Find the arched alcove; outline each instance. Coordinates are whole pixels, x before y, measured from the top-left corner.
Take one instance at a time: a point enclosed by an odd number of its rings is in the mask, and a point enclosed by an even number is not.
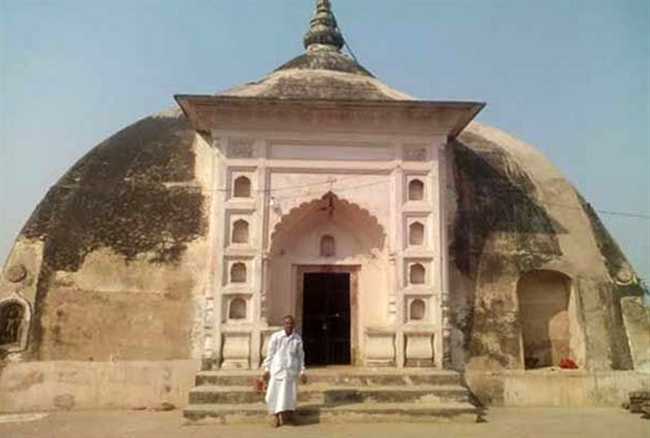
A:
[[[409,266],[409,283],[413,285],[419,285],[425,283],[426,275],[426,270],[424,266],[420,263],[415,263]]]
[[[320,198],[316,198],[301,204],[287,212],[274,227],[271,236],[271,254],[281,254],[285,248],[295,242],[297,234],[307,232],[313,228],[313,224],[326,221],[344,226],[354,232],[362,243],[370,248],[379,250],[383,249],[386,236],[384,229],[375,216],[355,203],[340,198],[331,192],[329,192]],[[341,248],[335,248],[338,254]],[[336,245],[341,243],[335,241]]]
[[[413,222],[409,227],[409,234],[408,238],[409,240],[409,244],[413,246],[420,246],[424,244],[424,225],[419,222]]]
[[[336,255],[336,243],[334,237],[330,235],[322,235],[320,243],[320,257],[332,257]]]
[[[241,262],[237,262],[232,265],[230,271],[230,283],[245,283],[247,280],[247,269],[245,263]]]
[[[410,304],[409,309],[409,319],[415,321],[422,320],[425,318],[426,310],[426,305],[423,299],[418,298],[413,300]]]
[[[342,310],[349,313],[350,322],[349,335],[352,348],[363,343],[358,316],[360,308],[385,306],[388,277],[384,275],[390,267],[385,245],[386,235],[382,226],[375,216],[355,202],[339,198],[331,192],[320,197],[309,200],[289,210],[272,229],[269,263],[269,294],[263,298],[266,306],[263,310],[272,324],[280,324],[289,307],[295,306],[297,328],[304,329],[302,318],[305,308],[305,280],[309,294],[310,281],[306,272],[338,275],[349,274],[349,283],[340,291],[342,296],[349,293],[349,309]],[[332,241],[325,236],[333,237],[335,255],[329,259],[320,258],[332,254],[327,247]],[[357,272],[364,272],[371,280],[359,285]],[[368,292],[363,296],[358,292],[365,286]]]
[[[564,274],[554,271],[539,270],[527,273],[521,277],[518,283],[517,290],[519,309],[519,316],[521,324],[524,366],[528,369],[554,366],[558,366],[563,358],[576,359],[571,350],[571,337],[569,307],[570,295],[570,279]]]
[[[232,243],[241,244],[245,244],[249,242],[249,223],[242,219],[238,219],[240,220],[235,221],[233,225],[232,239]]]
[[[237,298],[233,298],[230,302],[229,306],[228,319],[235,320],[239,320],[246,319],[246,310],[247,304],[245,299],[238,297]]]
[[[233,192],[235,197],[240,198],[251,198],[251,182],[249,178],[245,176],[240,176],[235,179],[234,184],[234,188]]]
[[[410,181],[408,187],[408,197],[409,201],[422,201],[424,198],[424,184],[420,179],[415,179]]]
[[[25,330],[26,310],[22,304],[16,301],[9,301],[0,305],[0,345],[16,345],[21,343],[23,338],[23,331]]]

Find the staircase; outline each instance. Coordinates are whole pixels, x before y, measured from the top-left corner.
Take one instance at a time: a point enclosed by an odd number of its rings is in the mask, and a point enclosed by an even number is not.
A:
[[[471,403],[469,390],[462,385],[460,374],[453,371],[416,368],[392,369],[334,367],[308,370],[308,384],[299,385],[298,408],[295,417],[297,423],[306,424],[326,421],[385,422],[414,421],[424,422],[447,421],[476,422],[482,412]],[[212,419],[224,424],[229,423],[267,421],[268,415],[262,394],[255,392],[253,381],[261,375],[259,371],[204,371],[196,375],[196,386],[189,394],[189,405],[184,411],[185,418],[194,421]]]

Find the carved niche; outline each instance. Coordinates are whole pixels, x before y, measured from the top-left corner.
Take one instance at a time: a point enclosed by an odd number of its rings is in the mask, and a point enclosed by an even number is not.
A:
[[[413,246],[420,246],[424,244],[424,238],[425,232],[423,223],[417,222],[413,222],[409,227],[409,244]]]
[[[249,178],[245,176],[240,176],[235,179],[234,184],[234,188],[233,193],[234,197],[239,198],[251,198],[251,182]]]
[[[247,318],[247,305],[246,300],[240,297],[236,297],[231,300],[229,304],[229,308],[228,319],[233,320],[243,320]]]
[[[408,187],[408,201],[420,201],[424,200],[424,184],[420,179],[415,179],[410,181]]]
[[[413,285],[420,285],[426,283],[426,270],[424,266],[420,263],[415,263],[409,266],[409,283]]]
[[[426,309],[426,305],[423,299],[418,298],[413,300],[412,300],[409,306],[409,319],[412,321],[417,321],[425,319]]]
[[[334,237],[330,235],[325,235],[321,237],[320,248],[320,257],[332,257],[336,255],[336,245]]]
[[[232,243],[237,244],[245,244],[249,243],[249,226],[248,222],[242,219],[238,219],[240,220],[235,221],[233,225],[232,239]]]
[[[231,266],[230,273],[230,283],[247,283],[247,269],[245,263],[241,262],[236,262]]]
[[[23,349],[25,346],[27,338],[28,320],[28,309],[24,304],[16,300],[11,299],[0,304],[0,346],[11,351]]]

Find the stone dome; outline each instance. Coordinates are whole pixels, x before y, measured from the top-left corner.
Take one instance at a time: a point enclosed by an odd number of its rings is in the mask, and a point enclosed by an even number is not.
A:
[[[411,96],[391,88],[377,79],[367,70],[351,58],[332,47],[326,46],[310,46],[305,54],[300,55],[283,65],[261,80],[245,84],[218,94],[225,96],[270,98],[279,99],[311,99],[344,100],[413,100]]]
[[[393,89],[376,79],[369,71],[350,56],[340,51],[345,43],[332,13],[329,2],[319,2],[311,26],[304,39],[306,52],[298,56],[279,67],[269,75],[258,81],[250,83],[219,93],[226,96],[272,98],[279,99],[315,99],[338,100],[413,100],[411,96]]]
[[[170,359],[191,357],[201,347],[191,338],[201,321],[194,312],[204,284],[200,275],[211,250],[208,240],[211,189],[205,169],[209,147],[178,109],[146,117],[115,134],[92,149],[51,188],[25,224],[8,259],[5,271],[22,264],[29,272],[21,287],[33,307],[33,333],[30,346],[31,357],[50,360],[125,359]],[[519,342],[503,314],[514,311],[515,303],[491,292],[499,287],[512,287],[521,273],[537,269],[554,269],[578,280],[575,287],[585,302],[587,324],[600,324],[595,333],[609,325],[598,367],[631,367],[617,299],[625,295],[641,294],[631,267],[588,203],[538,150],[496,129],[473,122],[448,148],[450,184],[447,199],[453,283],[468,290],[458,308],[465,310],[450,314],[453,325],[474,355],[482,355],[507,368]],[[307,38],[308,50],[259,81],[225,91],[224,96],[257,97],[272,99],[412,100],[410,96],[386,86],[355,61],[340,52],[339,41],[318,23],[318,38]],[[14,288],[7,276],[0,278],[0,298]],[[500,332],[500,345],[494,346],[493,332]],[[155,315],[155,325],[145,315]]]

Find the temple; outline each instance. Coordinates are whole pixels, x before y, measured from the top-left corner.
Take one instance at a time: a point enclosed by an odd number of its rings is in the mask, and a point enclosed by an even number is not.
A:
[[[344,366],[350,375],[400,376],[410,383],[421,377],[464,376],[468,387],[483,403],[527,404],[507,384],[531,389],[530,398],[553,403],[568,382],[556,373],[535,393],[537,372],[576,367],[584,394],[599,386],[616,403],[624,390],[650,386],[645,374],[650,368],[650,319],[636,274],[589,204],[538,150],[499,130],[473,122],[484,102],[421,101],[387,86],[345,52],[345,40],[328,0],[319,0],[304,40],[305,51],[259,80],[216,94],[174,96],[179,107],[135,122],[91,150],[52,187],[20,232],[0,279],[0,360],[6,363],[0,377],[0,389],[41,365],[49,367],[42,383],[0,393],[0,408],[20,399],[20,408],[57,408],[61,394],[71,394],[76,407],[105,407],[112,396],[76,392],[56,379],[70,368],[97,376],[94,385],[137,391],[113,403],[129,404],[159,398],[196,403],[218,400],[225,375],[241,383],[258,372],[269,338],[287,314],[294,315],[305,342],[308,367],[323,371],[324,381],[337,382],[332,366]],[[146,389],[134,377],[146,374],[154,389]],[[193,382],[210,382],[210,389],[192,388]],[[46,384],[53,397],[37,398]],[[616,372],[627,373],[624,385]]]

